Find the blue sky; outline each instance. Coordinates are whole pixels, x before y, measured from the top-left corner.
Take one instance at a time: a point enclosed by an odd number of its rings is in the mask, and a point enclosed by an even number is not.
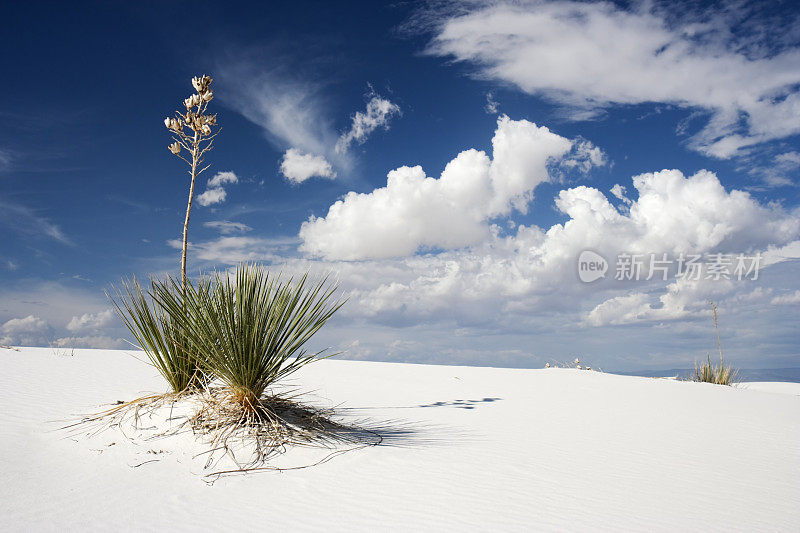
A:
[[[128,336],[110,311],[103,291],[122,277],[176,274],[188,182],[182,162],[170,155],[163,121],[192,91],[190,77],[206,72],[215,78],[212,106],[222,127],[208,172],[198,181],[198,194],[218,172],[233,172],[238,182],[226,184],[224,201],[193,207],[188,268],[194,275],[250,258],[288,272],[335,272],[351,301],[316,341],[361,359],[532,367],[577,356],[610,369],[687,367],[714,347],[707,300],[719,303],[724,344],[731,360],[744,367],[800,366],[798,259],[800,252],[800,37],[797,8],[790,3],[664,3],[478,2],[459,3],[303,2],[238,4],[177,2],[158,7],[112,3],[7,5],[1,12],[4,82],[0,92],[0,340],[5,344],[123,347]],[[765,254],[759,280],[683,280],[615,281],[614,258],[620,253]],[[591,248],[611,262],[609,277],[587,285],[576,276],[578,253]]]

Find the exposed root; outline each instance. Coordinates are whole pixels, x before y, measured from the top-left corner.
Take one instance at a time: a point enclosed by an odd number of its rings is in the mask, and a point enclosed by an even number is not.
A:
[[[283,453],[291,446],[308,446],[333,448],[343,445],[359,447],[377,445],[382,440],[379,434],[369,430],[336,422],[334,410],[317,408],[296,401],[296,396],[285,394],[265,396],[254,402],[243,403],[240,398],[223,389],[208,389],[199,396],[201,406],[190,420],[190,424],[195,433],[206,437],[210,443],[209,456],[205,469],[215,465],[215,452],[223,452],[237,465],[238,469],[213,472],[210,476],[277,468],[262,466],[272,457]],[[241,458],[242,451],[250,455],[245,459]],[[332,453],[340,453],[348,450],[339,450]]]
[[[377,432],[336,421],[335,410],[313,407],[297,401],[297,396],[290,393],[266,395],[258,399],[245,402],[238,396],[223,388],[209,388],[201,391],[143,396],[134,400],[120,403],[61,428],[74,433],[89,428],[88,436],[94,436],[111,428],[116,428],[129,440],[137,439],[126,434],[126,429],[151,432],[147,440],[171,436],[190,431],[208,444],[208,449],[194,457],[208,456],[203,468],[209,471],[226,456],[237,466],[233,469],[227,468],[206,474],[206,479],[263,470],[289,470],[321,464],[342,453],[356,449],[381,444],[382,438]],[[292,446],[308,446],[331,449],[331,453],[316,463],[300,467],[282,468],[266,465],[269,460],[284,453]],[[167,427],[163,427],[166,414]],[[183,414],[172,414],[176,410]]]
[[[70,432],[70,434],[81,433],[88,428],[87,436],[94,436],[108,429],[118,427],[124,433],[123,426],[131,425],[134,430],[146,429],[139,424],[146,417],[151,417],[158,410],[167,405],[173,407],[179,400],[193,396],[193,392],[183,392],[179,393],[168,393],[148,395],[140,397],[130,401],[117,401],[111,408],[82,417],[80,420],[59,428]],[[178,427],[173,432],[182,428]]]

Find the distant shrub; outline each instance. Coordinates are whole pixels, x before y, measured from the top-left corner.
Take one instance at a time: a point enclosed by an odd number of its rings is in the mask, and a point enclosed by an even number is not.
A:
[[[695,362],[695,373],[692,379],[693,381],[725,385],[732,385],[738,381],[738,370],[724,362],[718,326],[718,318],[717,307],[714,302],[709,302],[711,307],[720,360],[718,365],[712,364],[710,360],[710,354],[707,354],[707,362],[699,366]]]
[[[738,379],[738,370],[727,364],[721,358],[719,365],[714,365],[710,360],[710,354],[707,358],[707,362],[699,366],[695,364],[695,373],[693,381],[710,383],[724,385],[733,385]]]

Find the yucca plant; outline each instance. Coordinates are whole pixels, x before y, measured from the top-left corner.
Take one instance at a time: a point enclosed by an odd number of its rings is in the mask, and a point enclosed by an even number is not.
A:
[[[243,264],[233,275],[214,273],[207,290],[198,290],[191,284],[186,285],[185,294],[177,281],[171,278],[162,283],[153,283],[154,296],[169,315],[182,324],[201,357],[200,363],[206,371],[220,380],[229,391],[231,400],[249,412],[256,411],[268,387],[307,364],[323,357],[323,352],[308,353],[303,347],[345,302],[332,299],[337,287],[322,279],[316,282],[309,282],[307,273],[297,280],[271,275],[261,265]]]
[[[719,365],[712,364],[710,360],[710,355],[707,355],[707,362],[698,367],[696,363],[695,368],[695,372],[694,381],[702,382],[725,385],[731,385],[737,381],[738,371],[721,359]]]
[[[710,354],[707,354],[707,362],[699,366],[695,362],[695,374],[693,378],[694,381],[725,385],[732,385],[738,380],[738,371],[729,364],[724,363],[718,324],[718,312],[716,304],[712,301],[708,302],[711,307],[720,360],[719,365],[713,365],[710,360]]]
[[[197,352],[192,347],[190,336],[186,334],[186,329],[194,321],[187,317],[180,319],[164,311],[151,295],[145,292],[135,277],[131,281],[123,280],[120,288],[113,288],[114,296],[109,295],[118,315],[138,343],[138,347],[145,352],[150,361],[169,384],[173,393],[180,393],[203,387],[206,381],[205,375],[198,365]],[[179,293],[174,296],[180,300]],[[203,292],[203,287],[197,292]]]

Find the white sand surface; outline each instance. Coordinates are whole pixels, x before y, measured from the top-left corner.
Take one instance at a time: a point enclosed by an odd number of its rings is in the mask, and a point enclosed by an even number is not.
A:
[[[73,356],[56,355],[51,349],[24,348],[20,351],[0,350],[0,531],[78,530],[359,531],[591,531],[800,531],[800,395],[800,384],[756,384],[737,388],[564,369],[528,370],[400,364],[328,360],[311,365],[294,376],[293,384],[311,392],[316,404],[342,406],[349,417],[369,419],[388,428],[385,444],[348,452],[312,468],[220,478],[212,485],[203,481],[202,461],[192,456],[205,448],[189,434],[153,441],[131,440],[114,428],[93,437],[67,437],[56,422],[98,409],[99,404],[131,399],[148,391],[162,392],[165,388],[155,370],[122,351],[76,350]],[[318,450],[295,448],[276,460],[282,467],[308,465],[325,455]]]

